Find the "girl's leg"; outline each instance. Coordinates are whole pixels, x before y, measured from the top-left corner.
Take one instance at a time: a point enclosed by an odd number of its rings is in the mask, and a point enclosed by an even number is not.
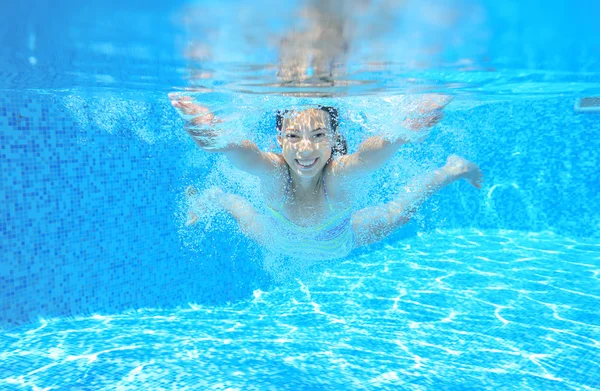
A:
[[[355,240],[355,248],[380,241],[394,231],[408,222],[423,202],[436,192],[453,182],[461,178],[466,180],[476,188],[480,190],[483,175],[480,169],[476,164],[456,155],[451,155],[444,166],[427,174],[423,177],[413,180],[406,188],[406,193],[385,204],[366,208],[355,212],[352,217],[353,232]]]
[[[264,216],[258,213],[250,203],[245,199],[238,195],[223,192],[220,188],[209,189],[208,200],[218,205],[230,214],[237,222],[240,228],[245,235],[259,243],[260,245],[264,246],[266,242],[265,233],[266,232]],[[188,214],[188,219],[187,226],[198,222],[198,218],[194,213],[192,209]],[[196,190],[189,186],[186,191],[186,195]]]

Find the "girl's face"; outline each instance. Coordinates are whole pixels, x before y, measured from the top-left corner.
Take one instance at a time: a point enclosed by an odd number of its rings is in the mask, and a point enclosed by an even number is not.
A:
[[[319,175],[331,157],[333,142],[332,132],[328,113],[322,110],[316,109],[309,109],[304,111],[287,113],[284,117],[281,130],[277,138],[279,143],[283,150],[282,154],[291,170],[301,177],[310,178]]]

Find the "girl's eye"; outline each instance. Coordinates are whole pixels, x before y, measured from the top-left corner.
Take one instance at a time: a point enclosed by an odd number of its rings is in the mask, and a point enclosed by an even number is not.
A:
[[[287,134],[286,137],[289,138],[295,138],[298,137],[294,134]]]
[[[318,133],[314,136],[317,138],[321,138],[325,136],[325,133]]]

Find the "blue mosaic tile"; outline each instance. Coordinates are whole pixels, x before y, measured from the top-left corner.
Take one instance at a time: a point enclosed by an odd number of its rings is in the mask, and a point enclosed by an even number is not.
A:
[[[9,327],[34,320],[39,316],[50,317],[98,311],[112,312],[130,308],[175,306],[182,302],[202,300],[219,302],[249,295],[250,284],[241,283],[241,288],[224,288],[219,281],[238,279],[232,270],[222,269],[217,274],[214,266],[197,267],[196,254],[183,247],[177,231],[180,227],[174,219],[176,197],[180,195],[187,184],[179,180],[180,156],[184,150],[194,146],[166,142],[150,145],[137,138],[110,134],[92,125],[84,130],[65,109],[59,97],[48,95],[17,96],[0,98],[0,124],[7,124],[0,133],[2,185],[0,196],[3,205],[0,223],[2,254],[2,279],[0,327]],[[219,257],[219,251],[213,246],[200,256]],[[238,254],[243,257],[249,254],[241,247]],[[87,142],[78,139],[84,131]],[[156,122],[156,129],[167,125]]]
[[[202,169],[190,168],[182,157],[196,148],[190,140],[176,135],[181,133],[181,125],[166,102],[147,103],[148,119],[122,112],[118,121],[109,118],[103,123],[86,100],[73,111],[62,94],[13,94],[0,95],[0,201],[0,227],[2,256],[0,270],[2,280],[0,326],[9,327],[38,318],[102,311],[110,312],[129,308],[175,306],[187,301],[221,303],[245,297],[266,280],[256,263],[247,261],[258,257],[259,249],[249,241],[224,229],[208,232],[201,244],[192,249],[183,244],[180,234],[181,224],[173,215],[179,212],[177,204],[186,186],[203,175]],[[495,119],[467,140],[452,139],[452,132],[439,132],[436,143],[454,148],[465,148],[484,169],[487,182],[498,184],[483,203],[474,192],[464,191],[462,184],[446,189],[433,201],[424,205],[422,219],[391,235],[391,241],[430,229],[469,226],[531,230],[553,230],[566,235],[599,237],[600,187],[596,173],[600,140],[595,134],[597,118],[573,114],[569,99],[549,99],[533,103],[517,102],[479,106],[469,110],[450,112],[443,121],[448,128],[461,128],[471,117]],[[132,131],[139,121],[155,138],[151,143]],[[510,119],[515,116],[523,120],[517,125]],[[515,130],[498,134],[497,128]],[[515,156],[500,151],[518,151]]]

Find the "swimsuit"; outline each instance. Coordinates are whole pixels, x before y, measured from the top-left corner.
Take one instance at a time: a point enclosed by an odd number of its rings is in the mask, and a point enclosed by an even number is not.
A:
[[[351,207],[334,214],[333,208],[330,201],[323,177],[323,186],[331,217],[318,226],[308,227],[299,226],[288,219],[281,213],[290,184],[292,178],[288,177],[283,200],[278,210],[268,207],[267,208],[271,213],[271,219],[274,224],[275,232],[275,240],[271,243],[276,251],[295,258],[304,259],[308,258],[318,260],[324,260],[345,257],[354,247],[351,219]]]

